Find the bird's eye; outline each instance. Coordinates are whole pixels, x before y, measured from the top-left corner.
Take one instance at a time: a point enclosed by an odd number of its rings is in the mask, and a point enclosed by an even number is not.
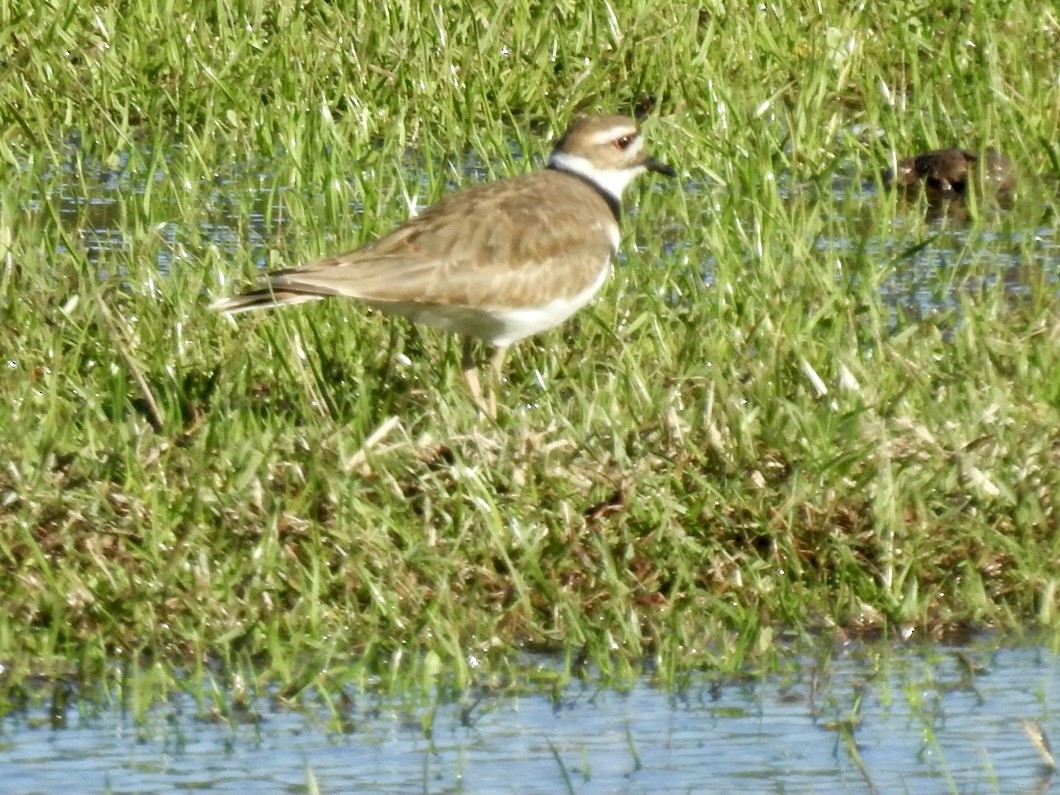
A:
[[[628,149],[635,139],[635,135],[624,135],[614,140],[614,146],[620,150],[624,150]]]

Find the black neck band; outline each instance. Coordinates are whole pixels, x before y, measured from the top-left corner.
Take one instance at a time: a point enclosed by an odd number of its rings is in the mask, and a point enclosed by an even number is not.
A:
[[[604,189],[593,180],[575,171],[550,163],[547,167],[553,170],[570,176],[577,179],[594,190],[605,202],[609,208],[616,223],[621,220],[621,205],[619,199]]]

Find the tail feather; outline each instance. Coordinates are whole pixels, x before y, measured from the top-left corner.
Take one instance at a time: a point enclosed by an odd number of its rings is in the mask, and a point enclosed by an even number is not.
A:
[[[274,289],[270,287],[264,287],[237,295],[218,299],[209,306],[209,310],[229,314],[235,314],[252,310],[294,305],[324,299],[326,295],[299,292],[288,289]]]

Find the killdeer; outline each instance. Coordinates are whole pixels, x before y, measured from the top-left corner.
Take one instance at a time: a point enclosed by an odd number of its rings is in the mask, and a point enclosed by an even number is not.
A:
[[[1010,158],[991,149],[982,155],[974,151],[953,148],[926,152],[899,160],[895,172],[888,171],[884,173],[885,182],[914,190],[922,185],[929,200],[935,200],[966,195],[970,186],[974,186],[981,192],[992,190],[1002,194],[1012,191],[1015,186],[1015,169]]]
[[[229,313],[302,303],[337,296],[356,299],[384,313],[404,316],[412,321],[463,335],[463,370],[476,404],[495,414],[495,394],[485,403],[470,343],[477,338],[496,348],[490,364],[496,385],[507,348],[515,342],[558,325],[590,301],[607,279],[611,257],[619,247],[620,200],[625,189],[638,174],[649,171],[673,177],[675,170],[648,155],[635,121],[616,116],[591,116],[575,121],[557,142],[544,169],[496,182],[470,187],[446,197],[380,239],[361,248],[269,274],[266,286],[212,303],[211,310]]]

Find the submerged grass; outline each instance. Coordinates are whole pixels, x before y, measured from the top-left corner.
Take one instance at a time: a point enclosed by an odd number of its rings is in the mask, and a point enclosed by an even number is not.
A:
[[[357,657],[362,676],[390,687],[503,679],[523,649],[563,650],[571,661],[621,678],[646,657],[667,682],[687,668],[769,662],[779,631],[912,629],[929,635],[967,627],[1057,627],[1060,395],[1056,168],[1060,97],[1054,65],[1060,22],[1028,4],[771,4],[737,12],[707,3],[538,4],[517,0],[486,16],[445,4],[242,4],[181,10],[168,3],[0,3],[0,59],[14,77],[0,83],[0,148],[6,183],[0,202],[0,350],[0,458],[0,648],[10,684],[42,670],[102,671],[110,659],[258,667],[294,688],[318,681],[316,672]],[[485,422],[466,398],[455,341],[334,302],[229,322],[204,310],[211,297],[249,284],[257,271],[364,243],[456,185],[528,168],[577,108],[627,111],[653,106],[646,132],[660,154],[682,168],[683,186],[648,185],[625,221],[625,258],[599,301],[564,327],[512,351],[498,422]],[[967,224],[932,221],[879,188],[879,172],[894,154],[953,143],[1006,150],[1025,172],[1017,206],[1006,212],[984,199]]]

